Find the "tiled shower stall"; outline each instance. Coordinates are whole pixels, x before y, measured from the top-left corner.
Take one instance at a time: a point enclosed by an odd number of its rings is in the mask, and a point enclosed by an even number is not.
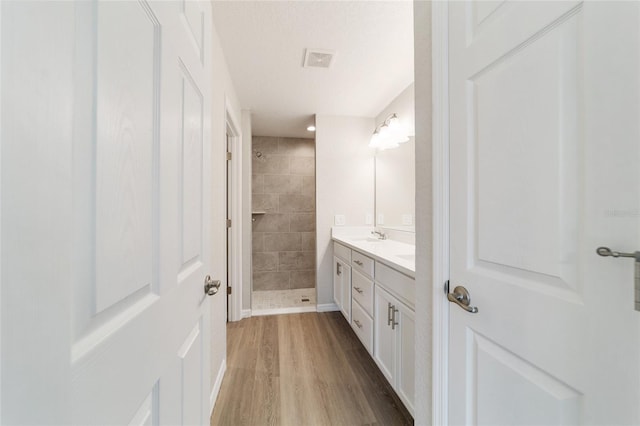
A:
[[[315,305],[316,254],[315,241],[315,139],[307,139],[255,136],[252,140],[252,216],[253,223],[252,236],[253,243],[252,266],[252,310],[262,310],[298,307]]]

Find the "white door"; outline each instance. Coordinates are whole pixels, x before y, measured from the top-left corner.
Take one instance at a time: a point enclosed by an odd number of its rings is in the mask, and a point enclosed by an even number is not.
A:
[[[465,286],[478,313],[472,314],[450,303],[449,392],[449,419],[451,424],[640,424],[640,312],[634,310],[634,259],[598,257],[596,247],[603,246],[630,253],[640,249],[640,80],[639,56],[640,3],[632,2],[495,2],[451,2],[449,11],[450,105],[450,287]]]
[[[204,292],[204,279],[211,271],[209,231],[210,81],[211,15],[209,2],[160,2],[134,1],[40,2],[2,2],[2,124],[2,166],[3,176],[2,208],[3,228],[16,230],[2,234],[3,258],[2,423],[145,424],[207,424],[209,420],[209,300]],[[35,273],[25,275],[26,253]],[[31,308],[44,294],[50,299],[37,304],[43,312]],[[31,295],[16,290],[31,287]],[[5,50],[5,37],[11,42]]]

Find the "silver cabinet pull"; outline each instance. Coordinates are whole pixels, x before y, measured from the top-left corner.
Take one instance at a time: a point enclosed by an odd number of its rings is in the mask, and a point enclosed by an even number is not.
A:
[[[396,326],[400,323],[396,322],[396,313],[400,311],[399,310],[395,308],[394,304],[392,307],[392,320],[391,324],[392,330],[395,330],[395,326]]]
[[[358,260],[354,260],[354,263],[362,267],[363,265],[363,263],[362,262]]]
[[[354,287],[354,291],[355,289],[358,293],[362,294],[363,292],[363,290],[359,287]]]
[[[338,276],[340,276],[342,272],[341,267],[342,266],[338,261],[336,264],[336,272]]]
[[[354,322],[358,328],[362,328],[362,324],[356,319],[353,320]]]
[[[391,325],[392,319],[391,314],[392,308],[393,310],[393,305],[390,303],[388,303],[388,325]]]
[[[640,251],[636,251],[632,253],[629,253],[613,251],[607,247],[598,247],[596,250],[597,254],[603,257],[626,258],[635,258],[634,283],[634,307],[636,311],[640,311]]]
[[[204,293],[209,296],[212,296],[218,293],[219,289],[221,285],[221,281],[219,280],[213,280],[210,275],[205,276],[204,285]]]
[[[447,297],[449,301],[456,304],[462,308],[466,311],[472,313],[478,313],[478,308],[474,306],[470,306],[470,297],[469,293],[465,287],[461,286],[454,287],[453,293],[447,293]],[[448,280],[446,286],[448,292]]]

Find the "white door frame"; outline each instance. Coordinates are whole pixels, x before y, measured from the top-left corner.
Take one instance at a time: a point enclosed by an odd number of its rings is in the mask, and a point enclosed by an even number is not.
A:
[[[243,246],[242,235],[242,213],[243,209],[242,200],[243,187],[242,174],[242,138],[240,122],[234,114],[229,100],[225,96],[225,130],[228,135],[232,153],[231,164],[231,194],[225,198],[225,204],[229,199],[231,203],[231,218],[232,223],[231,234],[227,256],[228,262],[230,257],[228,283],[232,290],[230,299],[228,317],[230,321],[238,321],[242,319],[243,274],[242,265],[242,250]],[[225,195],[228,190],[228,184],[225,183]],[[228,212],[228,205],[224,213]]]
[[[432,424],[437,425],[448,424],[448,378],[449,304],[444,294],[444,284],[449,278],[449,190],[449,98],[448,29],[448,2],[431,2],[432,12],[432,96],[433,113],[432,154],[433,179],[432,184],[433,196],[432,200],[433,226],[432,276],[433,288],[432,317]]]

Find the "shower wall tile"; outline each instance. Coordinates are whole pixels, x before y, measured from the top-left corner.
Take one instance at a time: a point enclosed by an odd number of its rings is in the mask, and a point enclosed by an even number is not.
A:
[[[289,289],[290,273],[288,272],[278,272],[256,271],[253,274],[253,290],[256,291],[274,290],[283,289]]]
[[[264,233],[260,232],[252,232],[252,251],[253,253],[260,252],[264,251]]]
[[[265,214],[263,215],[254,215],[253,218],[257,219],[253,223],[253,232],[289,232],[289,224],[290,218],[288,214]]]
[[[290,160],[288,156],[272,154],[263,154],[261,158],[256,158],[255,154],[252,160],[252,170],[254,174],[290,174],[290,168],[289,164]],[[305,158],[299,160],[309,160]],[[299,175],[303,173],[295,173]]]
[[[312,287],[315,287],[316,273],[315,269],[312,271],[292,271],[290,275],[290,286],[292,289],[305,288],[310,288],[309,283],[313,283]]]
[[[263,189],[264,193],[275,194],[299,194],[303,193],[303,176],[289,175],[263,175]]]
[[[252,211],[266,211],[265,215],[253,215],[253,290],[258,291],[312,288],[316,287],[315,248],[315,141],[311,139],[260,137],[253,137],[252,158],[253,173],[252,184]]]
[[[277,194],[254,194],[252,198],[253,211],[257,212],[278,213],[279,211],[278,204],[279,202]]]
[[[315,176],[302,176],[303,181],[302,186],[302,193],[305,194],[314,194],[315,196]]]
[[[252,138],[252,150],[254,160],[257,154],[263,154],[261,155],[270,154],[274,154],[278,152],[279,145],[278,144],[278,138],[257,136]]]
[[[305,252],[299,251],[297,252],[279,252],[278,270],[282,271],[291,270],[311,270],[315,269],[315,252]]]
[[[315,232],[315,214],[299,214],[290,214],[290,230],[293,232]]]
[[[292,251],[301,251],[301,233],[297,232],[292,233],[264,233],[264,250],[269,252]]]
[[[254,175],[256,174],[252,175],[252,193],[255,194],[260,194],[264,193],[264,175]]]
[[[315,144],[313,139],[285,138],[280,138],[278,142],[278,153],[294,157],[308,157],[315,158]]]
[[[306,233],[301,233],[301,249],[304,251],[315,251],[315,233],[310,232]]]
[[[253,261],[252,263],[254,272],[261,271],[274,271],[278,270],[278,254],[270,252],[259,252],[253,254]]]
[[[298,175],[315,176],[315,158],[311,157],[292,157],[290,160],[290,174]]]
[[[311,213],[315,211],[315,195],[280,194],[279,196],[278,209],[281,213],[289,212],[302,213]]]

